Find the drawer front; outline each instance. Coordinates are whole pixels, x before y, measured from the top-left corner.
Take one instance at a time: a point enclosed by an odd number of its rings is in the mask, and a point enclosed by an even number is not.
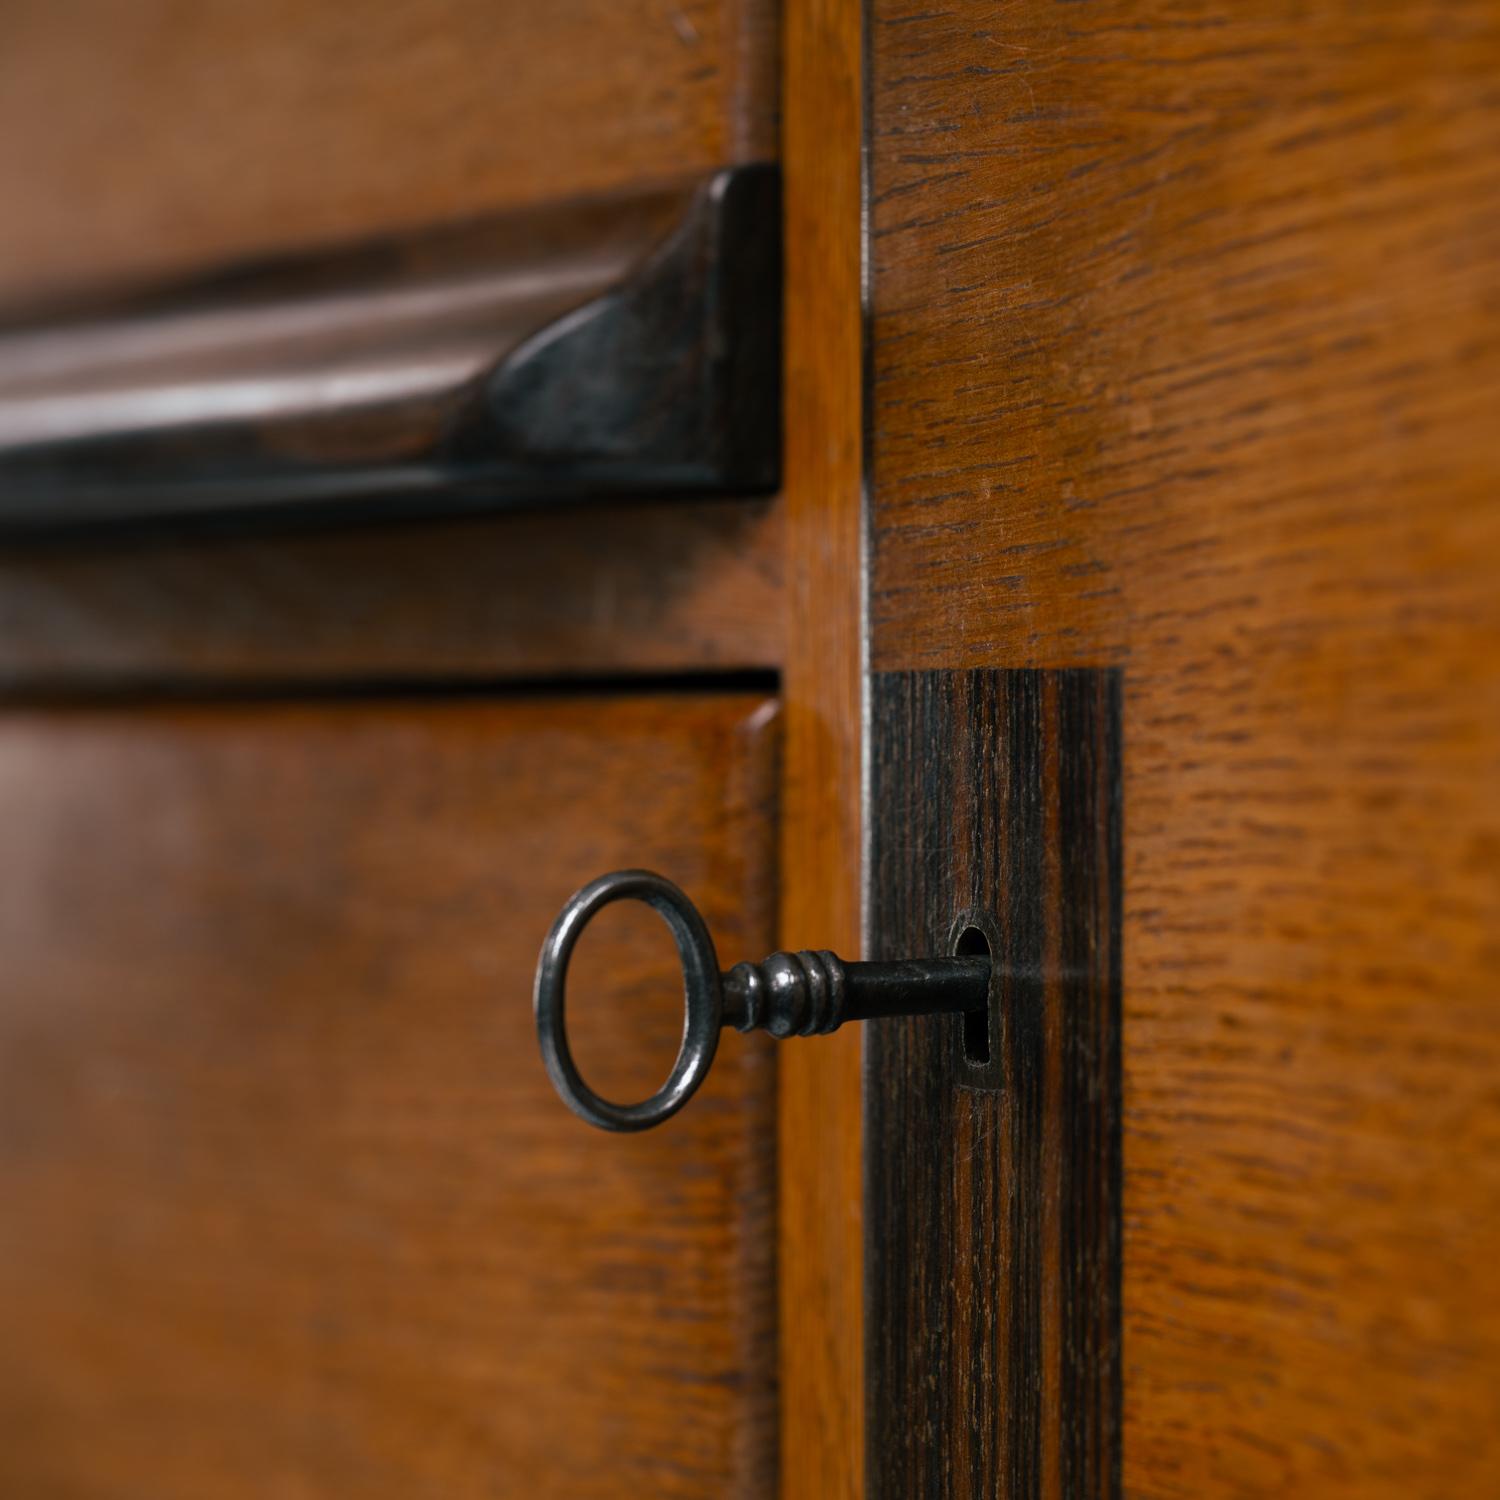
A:
[[[369,8],[312,0],[258,7],[64,0],[19,7],[0,50],[0,194],[8,219],[0,244],[0,544],[14,531],[261,515],[333,518],[464,513],[565,501],[771,494],[779,483],[780,182],[776,162],[775,0],[560,0],[398,0]]]
[[[562,199],[705,175],[718,167],[774,154],[775,8],[768,0],[547,0],[393,0],[351,7],[332,0],[281,0],[258,6],[211,0],[185,7],[170,0],[24,0],[8,7],[0,59],[0,198],[6,203],[6,232],[0,239],[0,305],[108,282],[169,279],[203,267],[428,228]]]
[[[0,1286],[0,1492],[21,1496],[253,1497],[766,1495],[771,1484],[772,1068],[766,1051],[730,1033],[703,1094],[670,1127],[638,1137],[602,1139],[561,1108],[538,1060],[528,992],[538,943],[562,897],[601,867],[644,862],[679,880],[701,904],[729,962],[769,943],[773,709],[752,695],[12,712],[0,727]],[[580,1060],[601,1086],[628,1098],[661,1081],[680,1030],[680,983],[669,939],[648,911],[620,917],[580,950],[574,985]]]

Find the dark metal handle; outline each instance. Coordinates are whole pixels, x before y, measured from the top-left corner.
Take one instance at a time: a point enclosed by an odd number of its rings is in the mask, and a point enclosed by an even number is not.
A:
[[[780,189],[774,165],[750,164],[720,171],[699,185],[554,206],[424,238],[251,267],[201,284],[136,295],[119,304],[0,325],[0,537],[72,527],[277,512],[356,517],[532,506],[606,497],[765,493],[775,489],[779,473]]]
[[[575,893],[564,906],[542,946],[535,980],[534,1003],[541,1052],[550,1078],[564,1102],[588,1123],[613,1131],[637,1131],[660,1124],[680,1110],[708,1075],[724,1024],[745,1032],[761,1029],[778,1038],[831,1033],[846,1021],[978,1010],[988,1005],[991,966],[988,958],[938,957],[886,962],[845,962],[828,950],[774,953],[757,965],[743,961],[721,975],[713,942],[700,913],[681,889],[662,876],[645,870],[624,870],[601,876]],[[565,1017],[567,967],[574,947],[588,921],[603,907],[622,898],[644,901],[665,917],[683,962],[685,1005],[683,1041],[666,1084],[641,1104],[622,1105],[603,1099],[583,1081],[568,1046]]]

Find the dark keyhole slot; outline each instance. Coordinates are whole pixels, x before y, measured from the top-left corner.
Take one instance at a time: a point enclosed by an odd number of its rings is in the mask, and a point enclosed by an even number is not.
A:
[[[963,1013],[963,1043],[965,1059],[976,1066],[988,1065],[991,1060],[989,1021],[989,1006],[979,1009]],[[955,942],[953,950],[956,956],[992,958],[991,949],[986,936],[979,928],[970,926],[964,929]]]

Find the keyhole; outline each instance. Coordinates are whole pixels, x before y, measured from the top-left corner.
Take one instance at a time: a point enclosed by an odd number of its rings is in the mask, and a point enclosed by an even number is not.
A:
[[[976,1066],[987,1066],[991,1060],[989,1011],[987,1007],[963,1013],[963,1047],[966,1060]],[[956,956],[992,959],[991,947],[985,933],[977,927],[969,926],[960,933],[952,949]]]

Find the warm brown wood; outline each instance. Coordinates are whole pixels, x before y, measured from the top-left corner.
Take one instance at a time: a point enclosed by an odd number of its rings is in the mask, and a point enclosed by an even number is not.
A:
[[[680,695],[654,698],[12,712],[0,718],[0,1201],[0,1492],[20,1496],[260,1497],[286,1495],[766,1496],[773,1482],[773,1092],[769,1050],[732,1033],[692,1110],[644,1137],[601,1136],[565,1111],[540,1068],[528,999],[538,940],[567,892],[600,870],[637,861],[669,872],[698,900],[727,957],[764,952],[772,933],[771,706],[753,697]],[[680,980],[666,932],[644,911],[581,949],[574,1008],[581,1060],[604,1088],[659,1082],[680,1031]]]
[[[958,951],[990,957],[992,974],[988,1012],[872,1023],[867,1029],[866,1172],[869,1432],[868,1493],[876,1500],[929,1496],[1115,1497],[1120,1493],[1120,867],[1119,776],[1120,674],[1114,670],[877,673],[870,687],[870,917],[872,958]]]
[[[6,204],[6,231],[0,242],[0,303],[109,281],[150,279],[241,259],[455,221],[552,199],[676,178],[775,154],[775,7],[761,0],[552,0],[546,4],[497,4],[492,0],[394,0],[355,7],[328,0],[277,0],[248,8],[234,0],[204,0],[187,8],[167,0],[19,0],[6,8],[5,45],[0,51],[0,200]]]
[[[517,515],[461,523],[175,539],[97,540],[54,546],[0,547],[0,690],[165,683],[326,683],[773,669],[782,654],[781,529],[775,508],[765,501],[605,506],[563,516]]]
[[[1124,1490],[1137,1496],[1450,1495],[1491,1490],[1500,1460],[1500,1305],[1489,1282],[1500,1251],[1500,1008],[1495,981],[1500,909],[1500,442],[1500,308],[1493,291],[1500,246],[1500,26],[1483,0],[1308,6],[979,4],[932,7],[877,0],[873,13],[873,659],[878,668],[1111,664],[1124,666]]]
[[[784,57],[786,277],[784,462],[786,647],[783,674],[785,768],[782,794],[781,941],[787,947],[829,948],[854,957],[860,949],[861,856],[862,500],[861,475],[861,10],[858,0],[786,0]],[[862,1204],[860,1090],[861,1027],[785,1048],[779,1061],[780,1239],[781,1500],[857,1500],[864,1492]]]

